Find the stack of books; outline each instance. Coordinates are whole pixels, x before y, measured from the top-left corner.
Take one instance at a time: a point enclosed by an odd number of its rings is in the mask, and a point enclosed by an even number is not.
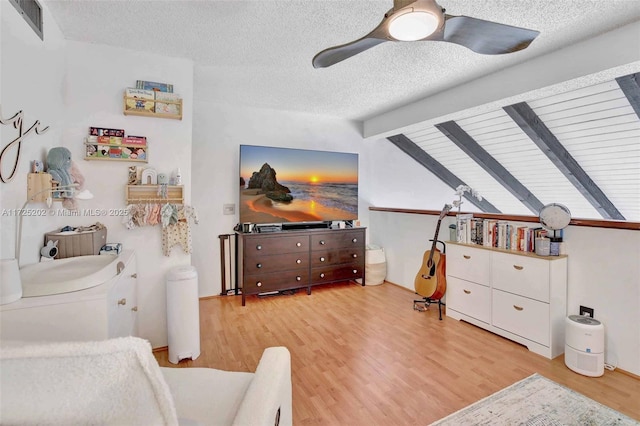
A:
[[[486,219],[474,218],[472,214],[462,214],[457,217],[457,243],[473,244],[510,250],[529,252],[535,252],[535,244],[536,238],[548,237],[548,231],[541,227],[516,226],[506,221]]]

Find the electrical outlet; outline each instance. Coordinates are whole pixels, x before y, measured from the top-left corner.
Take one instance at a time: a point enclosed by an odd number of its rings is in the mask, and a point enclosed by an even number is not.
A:
[[[594,317],[594,310],[593,308],[589,308],[581,305],[579,311],[581,316],[586,316],[592,318]]]
[[[226,215],[231,215],[235,214],[235,204],[224,204],[223,207],[223,214]]]

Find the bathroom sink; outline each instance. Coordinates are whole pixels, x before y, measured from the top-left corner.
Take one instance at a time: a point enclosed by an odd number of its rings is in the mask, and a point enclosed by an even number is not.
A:
[[[42,262],[24,266],[20,270],[23,292],[23,297],[29,297],[51,295],[76,291],[93,287],[106,282],[117,274],[118,256],[108,255],[87,255]]]

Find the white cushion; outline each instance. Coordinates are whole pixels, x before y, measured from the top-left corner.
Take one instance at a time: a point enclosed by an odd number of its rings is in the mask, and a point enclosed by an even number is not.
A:
[[[129,337],[96,342],[79,342],[30,344],[20,347],[0,345],[0,424],[102,424],[125,425],[177,424],[177,418],[171,395],[147,341],[138,338]]]
[[[254,376],[254,373],[238,372],[231,372],[207,368],[173,368],[161,367],[160,369],[170,389],[181,425],[232,425],[239,407]]]

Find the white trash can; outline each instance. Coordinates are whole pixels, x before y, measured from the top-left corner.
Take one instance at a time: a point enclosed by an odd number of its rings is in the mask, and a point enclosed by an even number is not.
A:
[[[171,363],[176,364],[181,360],[190,358],[194,360],[200,356],[199,300],[198,295],[198,275],[195,267],[188,265],[174,267],[168,272],[166,280],[167,304],[168,350],[168,358]]]
[[[386,257],[383,248],[373,245],[367,245],[365,256],[365,285],[378,285],[383,283],[386,277]]]

